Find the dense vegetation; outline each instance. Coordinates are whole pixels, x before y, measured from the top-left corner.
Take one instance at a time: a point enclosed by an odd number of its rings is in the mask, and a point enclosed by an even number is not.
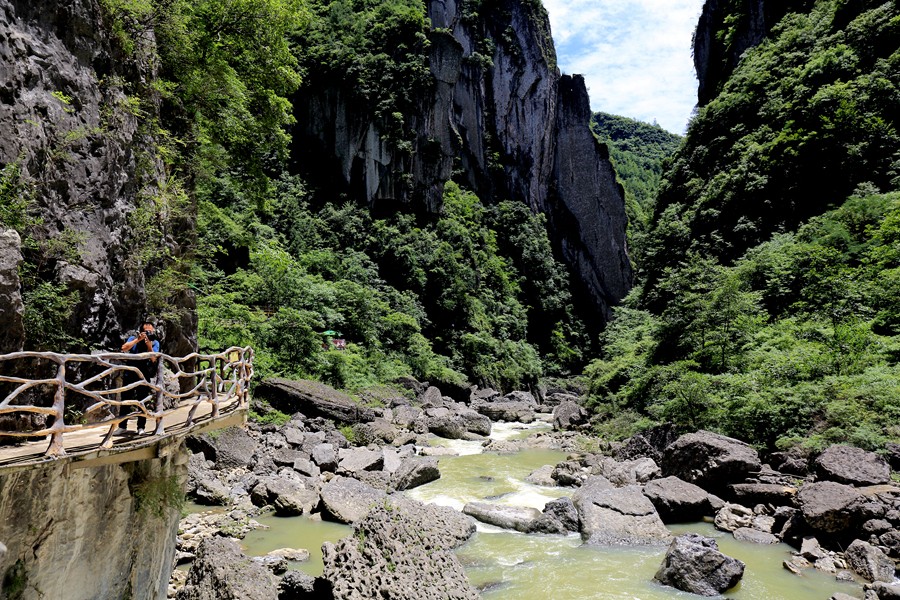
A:
[[[592,114],[591,128],[600,140],[608,146],[617,175],[625,190],[626,212],[629,221],[628,238],[630,256],[639,276],[642,263],[642,250],[653,213],[657,195],[662,179],[665,160],[671,157],[681,144],[682,137],[666,131],[656,124],[652,125],[625,117],[599,112]]]
[[[818,1],[808,14],[788,14],[761,45],[747,52],[716,98],[700,110],[665,176],[643,254],[646,279],[617,312],[605,335],[603,357],[588,367],[592,406],[605,420],[600,429],[622,436],[657,422],[672,421],[687,428],[712,428],[771,450],[802,444],[813,447],[845,441],[875,450],[900,437],[900,321],[900,193],[900,137],[897,120],[900,110],[900,14],[895,3]]]

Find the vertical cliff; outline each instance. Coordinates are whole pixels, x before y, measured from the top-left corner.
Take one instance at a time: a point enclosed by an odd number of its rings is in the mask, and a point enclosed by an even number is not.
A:
[[[125,52],[98,0],[0,0],[0,166],[3,170],[3,203],[25,202],[31,223],[18,229],[27,230],[29,239],[23,245],[27,267],[33,283],[52,282],[57,296],[72,297],[71,313],[61,326],[67,335],[93,347],[111,348],[120,345],[122,334],[147,312],[146,280],[148,265],[141,261],[141,250],[150,247],[179,251],[173,239],[160,236],[140,224],[154,218],[154,202],[164,174],[149,123],[159,108],[150,87],[156,76],[152,55],[152,31]],[[169,348],[189,349],[194,332],[189,322],[182,335],[169,337]],[[18,343],[6,338],[0,352],[17,349]]]
[[[737,65],[745,51],[759,44],[788,12],[805,11],[813,4],[813,0],[752,0],[748,2],[738,2],[734,0],[706,0],[694,35],[694,61],[699,83],[698,92],[698,102],[700,106],[705,105],[716,96]]]
[[[115,465],[75,468],[73,463],[61,461],[0,476],[0,539],[9,549],[0,566],[0,598],[47,598],[74,600],[110,599],[157,600],[165,597],[173,562],[183,485],[187,475],[187,455],[179,443],[167,457]]]
[[[451,178],[471,189],[485,202],[516,200],[526,204],[534,211],[546,214],[555,248],[583,283],[582,297],[590,298],[598,325],[608,316],[610,306],[626,295],[632,279],[625,241],[626,222],[623,193],[615,178],[605,150],[590,133],[587,94],[582,78],[559,75],[547,15],[539,1],[507,0],[487,3],[470,0],[432,0],[426,4],[431,27],[424,48],[432,82],[419,87],[414,109],[406,117],[405,127],[413,133],[405,144],[392,139],[391,124],[339,83],[316,79],[314,75],[296,99],[297,133],[294,146],[295,159],[311,180],[332,184],[378,211],[405,210],[439,212],[444,183]]]

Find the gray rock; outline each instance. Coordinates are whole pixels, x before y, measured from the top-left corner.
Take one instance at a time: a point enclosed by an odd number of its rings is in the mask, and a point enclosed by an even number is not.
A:
[[[207,461],[201,453],[191,454],[188,464],[188,481],[186,489],[186,493],[195,498],[199,503],[215,505],[227,505],[230,501],[230,495],[228,487],[219,481],[207,465]]]
[[[722,489],[728,484],[745,478],[749,473],[759,471],[761,466],[758,454],[751,446],[738,440],[706,431],[683,435],[667,448],[663,457],[661,466],[664,476],[676,476],[683,480],[700,486],[708,490]]]
[[[821,546],[817,539],[813,537],[804,537],[801,544],[800,551],[801,555],[808,560],[813,561],[826,557],[828,554]]]
[[[541,511],[528,507],[513,506],[484,502],[469,502],[463,508],[462,512],[482,522],[506,529],[510,529],[525,533],[531,531],[535,520],[542,515]]]
[[[430,416],[426,417],[425,421],[427,429],[432,433],[441,437],[449,439],[463,439],[467,431],[464,422],[459,416],[453,414],[447,413],[436,416]]]
[[[385,492],[355,479],[337,476],[322,487],[321,497],[323,512],[334,520],[344,523],[352,523],[357,522],[364,518],[372,508],[382,502],[388,496]]]
[[[353,534],[335,544],[327,542],[323,545],[324,578],[333,583],[334,597],[349,600],[370,600],[374,598],[389,598],[397,600],[420,600],[429,598],[453,600],[477,600],[480,596],[470,584],[452,549],[460,545],[474,533],[475,526],[471,519],[450,508],[423,504],[401,497],[392,497],[377,504],[366,517],[355,526]]]
[[[867,586],[867,588],[875,592],[877,596],[878,600],[900,600],[900,584],[877,581]]]
[[[526,482],[537,485],[552,487],[557,485],[557,481],[552,477],[555,467],[552,465],[545,465],[531,472],[525,479]]]
[[[642,494],[639,486],[630,486],[615,488],[607,482],[591,477],[573,494],[573,502],[579,514],[582,538],[587,544],[604,545],[624,544],[629,545],[662,545],[669,542],[672,536],[663,523],[650,500]]]
[[[239,427],[232,427],[223,431],[214,441],[216,451],[215,464],[216,469],[231,469],[250,466],[254,463],[254,456],[257,449],[257,443],[245,430]]]
[[[203,539],[197,551],[197,556],[189,572],[185,586],[177,593],[176,600],[271,600],[277,597],[277,579],[267,568],[253,561],[242,552],[237,542],[228,538],[215,536]]]
[[[434,386],[430,386],[419,396],[418,400],[423,407],[438,407],[443,406],[444,402],[440,389]]]
[[[587,422],[588,417],[588,413],[583,407],[576,403],[571,401],[563,401],[553,409],[553,425],[555,430],[568,430],[575,429]]]
[[[318,505],[319,497],[317,490],[307,486],[302,482],[279,476],[268,476],[260,479],[250,492],[251,500],[256,506],[273,505],[277,514],[285,516],[295,516],[310,512]]]
[[[900,558],[900,531],[894,529],[879,536],[880,545],[888,549],[888,552],[891,557],[895,559]]]
[[[321,473],[321,469],[310,460],[302,457],[295,460],[292,465],[293,469],[302,475],[308,477],[317,478]]]
[[[580,530],[580,519],[576,508],[571,498],[566,497],[562,497],[557,499],[547,502],[543,510],[544,514],[552,516],[556,520],[568,531],[576,532]]]
[[[513,402],[518,402],[534,406],[537,406],[537,401],[532,393],[525,391],[514,391],[507,394],[503,397],[504,401]]]
[[[753,523],[754,514],[752,510],[746,507],[735,504],[727,503],[724,507],[717,512],[714,522],[716,528],[725,531],[733,532],[737,529],[744,527],[751,527]]]
[[[879,535],[889,531],[893,528],[889,521],[882,519],[871,519],[863,523],[862,530],[867,533]]]
[[[790,505],[792,502],[797,492],[797,488],[791,486],[787,486],[775,484],[757,483],[742,483],[729,486],[733,498],[737,503],[748,506],[759,504],[770,504],[774,506]]]
[[[811,566],[811,563],[806,559],[801,556],[793,556],[789,559],[782,562],[783,568],[798,576],[802,575],[803,571]]]
[[[25,339],[24,318],[24,306],[21,293],[18,269],[23,260],[20,237],[15,230],[0,228],[0,354],[16,352],[22,350]]]
[[[279,583],[278,590],[278,600],[298,600],[320,598],[327,597],[323,595],[320,596],[316,594],[316,578],[300,571],[291,570],[284,574]]]
[[[256,556],[251,558],[252,561],[268,569],[277,575],[279,575],[286,572],[288,568],[288,562],[283,556],[271,555],[264,556]]]
[[[294,447],[303,447],[306,437],[306,433],[297,427],[295,422],[292,421],[285,425],[282,431],[286,441],[290,445]]]
[[[673,476],[649,481],[643,488],[644,495],[648,497],[656,508],[664,522],[681,522],[698,520],[711,511],[708,499],[708,495],[702,488]]]
[[[836,592],[830,596],[830,600],[860,600],[856,597],[840,592]]]
[[[400,465],[393,475],[391,481],[391,487],[398,491],[410,489],[420,486],[440,478],[440,472],[437,459],[433,457],[409,457],[402,460]]]
[[[357,403],[349,396],[323,383],[307,380],[290,380],[279,378],[270,378],[261,382],[254,391],[254,396],[259,399],[268,401],[273,408],[288,414],[300,412],[310,418],[323,417],[330,420],[353,424],[372,421],[377,416],[373,410]]]
[[[878,548],[862,540],[854,540],[845,551],[845,556],[850,567],[861,576],[871,581],[893,582],[895,571],[894,562]]]
[[[719,550],[715,540],[695,534],[686,534],[675,538],[670,545],[660,568],[654,578],[661,583],[683,591],[705,596],[717,596],[736,585],[742,578],[745,566],[742,562],[722,554]]]
[[[337,470],[338,464],[337,454],[333,445],[329,443],[320,443],[312,448],[311,459],[322,471],[333,472]]]
[[[403,427],[407,429],[412,429],[415,422],[423,413],[422,409],[411,406],[405,405],[394,408],[393,413],[392,422],[396,425]]]
[[[814,468],[819,479],[859,486],[864,485],[877,485],[890,481],[890,467],[886,461],[877,454],[853,447],[840,445],[828,447],[814,462]]]
[[[602,475],[615,485],[620,486],[642,484],[660,476],[660,469],[651,458],[643,458],[626,461],[618,461],[609,457],[602,457],[599,462],[592,469],[592,474]]]
[[[280,448],[275,450],[271,453],[271,457],[274,463],[279,466],[292,466],[298,459],[303,460],[308,459],[308,455],[300,451],[290,448]]]
[[[363,446],[371,444],[389,444],[394,441],[398,433],[395,427],[388,421],[380,417],[376,417],[373,421],[366,423],[358,423],[353,426],[353,430],[356,443]]]
[[[384,459],[382,452],[377,450],[371,450],[364,448],[349,448],[347,449],[341,449],[338,454],[339,460],[337,472],[340,474],[353,474],[362,471],[375,471],[383,469]]]
[[[468,432],[483,436],[488,436],[491,432],[491,420],[486,416],[481,414],[474,410],[466,408],[457,413],[460,420],[465,430]]]
[[[853,514],[853,505],[861,499],[862,495],[855,489],[849,486],[829,481],[806,484],[801,487],[797,495],[797,502],[802,515],[806,522],[813,528],[826,533],[835,533],[845,530],[851,525]]]
[[[588,476],[582,468],[579,462],[575,461],[565,461],[555,466],[551,476],[560,486],[580,486]]]
[[[764,532],[754,528],[745,527],[741,527],[734,530],[732,533],[736,540],[750,542],[760,544],[774,544],[779,542],[778,538],[770,533]]]
[[[487,416],[491,421],[497,421],[531,423],[535,418],[535,414],[533,405],[523,402],[493,401],[495,402],[476,402],[472,404],[472,408],[481,414]]]

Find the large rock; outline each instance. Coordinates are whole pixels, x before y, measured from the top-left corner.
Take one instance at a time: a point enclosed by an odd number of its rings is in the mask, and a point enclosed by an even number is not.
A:
[[[663,520],[667,522],[681,522],[698,520],[710,512],[708,494],[702,488],[672,476],[648,482],[644,487],[643,492],[651,501]]]
[[[462,418],[457,415],[450,413],[444,409],[446,412],[433,416],[426,416],[425,421],[428,431],[440,437],[451,439],[463,439],[467,431],[466,426]]]
[[[535,418],[534,405],[525,402],[495,401],[493,402],[478,402],[472,404],[472,408],[481,414],[486,416],[493,421],[532,423]]]
[[[755,514],[752,509],[739,505],[730,503],[726,503],[716,514],[714,522],[716,528],[725,531],[733,532],[740,528],[752,527]]]
[[[856,539],[845,549],[845,556],[851,568],[861,576],[871,581],[893,582],[895,573],[894,561],[878,548],[864,541]]]
[[[423,504],[400,497],[393,497],[377,504],[365,518],[354,527],[354,534],[334,544],[327,542],[323,545],[324,577],[332,583],[334,598],[345,600],[370,600],[374,598],[389,598],[393,600],[422,600],[426,599],[475,600],[481,597],[470,584],[458,560],[452,550],[468,539],[476,529],[471,519],[450,508]]]
[[[322,487],[321,492],[322,509],[325,515],[343,523],[351,523],[358,522],[368,514],[371,509],[387,497],[385,492],[352,478],[337,476]]]
[[[562,402],[553,409],[553,427],[557,430],[567,430],[574,429],[586,423],[589,415],[587,411],[580,405],[572,401],[567,400]]]
[[[21,241],[17,231],[0,229],[0,354],[21,351],[25,340],[24,317],[24,306],[21,293],[18,269],[23,259],[21,251]]]
[[[630,486],[615,488],[603,478],[591,477],[575,493],[572,498],[579,515],[582,538],[587,544],[604,545],[662,545],[669,542],[672,536],[663,523],[650,500],[642,494],[639,486]]]
[[[400,465],[397,470],[393,473],[391,481],[391,487],[398,491],[410,489],[420,486],[440,478],[441,474],[438,465],[438,460],[434,457],[409,457],[402,460]]]
[[[576,532],[580,530],[580,520],[577,509],[570,497],[562,497],[557,499],[547,502],[543,510],[544,514],[548,515],[554,518],[568,531]]]
[[[683,480],[700,486],[708,490],[722,489],[728,484],[742,479],[750,473],[760,471],[761,464],[758,454],[751,446],[738,440],[706,431],[697,431],[680,437],[665,450],[661,466],[664,475],[678,477]]]
[[[857,486],[874,485],[890,482],[891,469],[887,462],[877,454],[853,447],[840,445],[828,447],[814,462],[814,470],[820,480],[828,480]]]
[[[220,469],[232,469],[240,467],[248,467],[254,463],[254,458],[257,448],[257,443],[242,427],[232,427],[223,431],[214,439],[213,444],[215,448],[215,468]]]
[[[189,572],[186,584],[177,594],[176,600],[271,600],[277,597],[277,578],[263,565],[253,561],[241,551],[239,544],[233,539],[215,536],[204,539],[199,546],[195,560]]]
[[[219,505],[227,505],[230,501],[229,488],[218,480],[208,464],[202,453],[191,454],[188,465],[188,481],[186,489],[186,493],[202,504]]]
[[[724,555],[719,551],[715,540],[695,534],[686,534],[675,538],[669,547],[660,568],[655,575],[655,579],[666,585],[685,591],[704,596],[718,596],[738,583],[743,575],[745,565],[740,561]]]
[[[738,503],[749,506],[754,506],[758,504],[769,504],[775,506],[784,506],[792,504],[794,498],[797,492],[797,487],[776,484],[758,483],[743,483],[741,484],[734,484],[729,487],[733,497]]]
[[[292,479],[282,476],[268,476],[261,478],[253,488],[250,494],[252,502],[256,505],[261,506],[270,505],[274,507],[277,514],[285,516],[295,516],[311,512],[319,503],[319,494],[310,481],[309,485],[302,480]]]
[[[370,450],[366,448],[350,448],[346,449],[341,449],[338,454],[339,460],[337,472],[341,474],[352,474],[364,471],[377,471],[382,469],[384,464],[384,456],[382,452],[378,450]]]
[[[372,422],[377,414],[371,409],[360,405],[347,395],[319,382],[304,380],[290,380],[279,378],[269,378],[260,383],[254,391],[254,396],[259,399],[268,401],[273,408],[288,414],[299,412],[311,418],[320,417],[346,423]]]
[[[834,482],[827,481],[806,484],[801,487],[797,495],[797,503],[806,522],[813,528],[826,533],[835,533],[844,531],[852,524],[854,512],[854,505],[863,498],[862,494],[852,487]]]
[[[616,486],[642,484],[660,476],[660,470],[656,463],[650,458],[642,458],[626,461],[618,461],[610,457],[602,457],[592,469],[592,473],[603,476]]]
[[[463,513],[473,517],[479,521],[505,529],[510,529],[525,533],[532,530],[536,519],[542,516],[542,512],[534,508],[508,505],[485,502],[469,502],[463,508]]]
[[[467,432],[474,433],[478,435],[486,436],[490,435],[492,426],[490,418],[477,412],[477,411],[467,408],[462,408],[456,412],[464,428]]]

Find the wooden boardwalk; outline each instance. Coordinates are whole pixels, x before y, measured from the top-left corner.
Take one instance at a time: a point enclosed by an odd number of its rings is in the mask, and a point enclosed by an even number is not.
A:
[[[165,434],[153,435],[152,430],[138,436],[134,419],[129,420],[126,432],[114,436],[112,448],[100,448],[101,442],[109,429],[108,425],[84,429],[63,434],[63,443],[66,454],[57,458],[49,457],[45,455],[49,443],[47,439],[0,446],[0,476],[41,465],[66,463],[75,468],[80,468],[128,462],[164,456],[173,450],[184,436],[245,423],[248,411],[237,396],[228,401],[219,403],[219,415],[214,420],[211,416],[212,404],[207,402],[201,403],[195,412],[192,426],[185,425],[193,402],[172,410],[163,416]]]

